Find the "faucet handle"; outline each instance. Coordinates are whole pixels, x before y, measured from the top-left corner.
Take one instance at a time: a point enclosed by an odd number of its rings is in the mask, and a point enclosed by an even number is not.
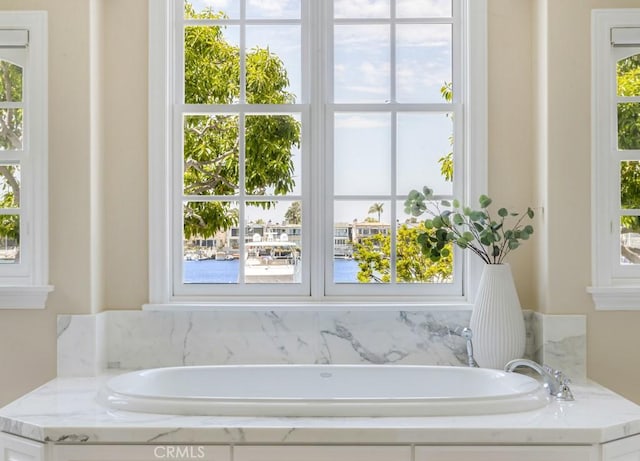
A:
[[[571,379],[566,376],[563,372],[559,370],[555,370],[553,373],[554,377],[562,384],[569,384],[571,383]]]
[[[555,375],[555,374],[558,370],[553,369],[553,368],[548,365],[544,364],[542,364],[542,367],[544,371],[551,375]]]
[[[558,390],[554,396],[556,400],[563,401],[574,401],[574,397],[569,386],[571,379],[566,376],[561,370],[556,370],[545,365],[545,369],[550,372],[558,384]]]

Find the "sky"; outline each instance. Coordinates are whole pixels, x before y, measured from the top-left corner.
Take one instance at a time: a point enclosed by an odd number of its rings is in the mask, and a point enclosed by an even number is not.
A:
[[[391,193],[391,116],[390,112],[378,113],[339,112],[334,117],[334,195],[385,195]],[[334,103],[387,103],[391,100],[390,53],[391,46],[389,25],[371,24],[342,24],[334,27]],[[452,79],[451,62],[451,24],[416,25],[399,23],[396,27],[396,51],[397,63],[396,100],[400,102],[443,103],[440,87]],[[435,189],[436,193],[452,194],[451,185],[444,182],[439,172],[438,159],[451,150],[452,120],[450,114],[440,113],[398,114],[396,135],[397,163],[397,194],[406,194],[412,189],[421,189],[425,184]],[[268,47],[283,60],[291,82],[290,91],[302,97],[300,27],[296,25],[249,25],[246,32],[247,47]],[[335,18],[381,18],[389,16],[390,0],[334,0]],[[300,18],[300,0],[246,0],[247,18],[266,19],[277,17]],[[451,15],[451,0],[396,0],[397,17],[447,17]],[[334,222],[349,222],[376,215],[367,215],[372,200],[336,202]],[[193,0],[193,4],[197,11],[209,6],[226,12],[230,18],[240,18],[239,0]],[[284,202],[271,212],[248,210],[246,218],[280,222],[290,202]],[[230,42],[239,44],[239,27],[228,27],[224,33]],[[390,202],[386,201],[381,221],[390,222]],[[296,176],[300,176],[301,155],[297,150],[294,154],[296,166]]]

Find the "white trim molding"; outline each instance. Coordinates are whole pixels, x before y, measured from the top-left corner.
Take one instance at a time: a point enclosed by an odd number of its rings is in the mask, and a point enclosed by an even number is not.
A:
[[[621,204],[620,161],[640,159],[640,150],[619,150],[618,145],[618,131],[617,110],[618,104],[626,100],[617,94],[617,64],[620,59],[640,53],[640,41],[631,39],[637,38],[640,25],[640,9],[598,9],[592,11],[592,196],[592,286],[586,289],[592,296],[597,309],[608,310],[625,310],[640,309],[640,264],[622,264],[620,250],[620,220],[622,216],[632,214],[638,210],[623,210]]]
[[[4,47],[0,42],[0,60],[4,53],[11,53],[9,58],[23,59],[23,97],[16,107],[23,109],[23,144],[21,149],[16,151],[10,150],[2,151],[0,160],[5,164],[18,164],[20,168],[20,203],[15,213],[20,218],[20,262],[0,265],[0,309],[11,308],[44,308],[48,293],[54,289],[48,283],[48,202],[49,198],[48,189],[48,31],[47,27],[48,17],[46,11],[0,11],[0,30],[5,32],[0,38],[8,40]],[[2,213],[13,214],[12,209]]]
[[[406,295],[381,291],[382,286],[366,285],[366,291],[329,287],[325,282],[331,267],[327,247],[333,244],[330,233],[332,208],[323,204],[334,202],[327,178],[332,165],[322,157],[332,146],[327,127],[328,113],[326,71],[331,55],[329,1],[307,0],[301,2],[302,48],[309,50],[302,57],[302,96],[299,103],[283,108],[233,106],[232,113],[253,110],[295,112],[301,116],[306,163],[302,167],[303,182],[301,195],[305,207],[302,234],[304,240],[306,277],[300,287],[256,286],[241,283],[236,286],[222,286],[214,296],[208,286],[184,286],[177,266],[182,260],[182,248],[176,249],[176,233],[182,231],[178,208],[184,200],[180,175],[176,169],[181,162],[174,149],[180,149],[180,124],[183,114],[195,110],[182,99],[181,65],[183,14],[184,3],[173,0],[149,0],[149,302],[144,309],[175,309],[257,306],[273,303],[318,309],[324,306],[352,306],[357,304],[393,306],[463,306],[470,309],[483,266],[480,260],[460,252],[462,263],[455,291],[419,293],[416,286],[404,285]],[[445,111],[457,112],[455,133],[463,133],[457,148],[460,184],[453,193],[463,201],[469,203],[487,190],[487,0],[456,0],[451,22],[461,38],[453,43],[453,70],[456,80],[455,100]],[[397,200],[395,191],[384,200]],[[240,225],[240,241],[245,236]],[[238,202],[245,200],[242,191]],[[223,109],[211,107],[210,112]]]

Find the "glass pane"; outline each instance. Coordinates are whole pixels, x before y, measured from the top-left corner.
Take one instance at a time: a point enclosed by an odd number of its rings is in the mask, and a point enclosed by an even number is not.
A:
[[[454,192],[452,180],[453,168],[452,154],[453,150],[453,131],[452,114],[434,113],[399,113],[397,117],[397,194],[404,195],[413,189],[422,190],[423,186],[428,186],[439,195],[450,195]]]
[[[183,283],[190,284],[204,284],[237,283],[239,270],[238,219],[238,207],[236,203],[230,202],[187,202],[184,207]]]
[[[239,99],[240,78],[239,51],[239,26],[190,26],[185,28],[185,47],[184,51],[185,67],[184,97],[187,104],[226,104],[237,103]]]
[[[335,117],[334,134],[335,154],[334,161],[334,193],[338,195],[389,194],[391,189],[391,177],[389,173],[391,165],[390,114],[386,113],[337,113]]]
[[[334,18],[390,18],[390,4],[389,0],[334,0]]]
[[[437,17],[452,17],[452,4],[451,0],[396,0],[397,10],[397,17],[402,18],[414,18]]]
[[[301,283],[301,262],[302,246],[301,233],[303,212],[301,202],[297,201],[279,201],[277,202],[254,202],[246,207],[245,226],[246,231],[245,258],[245,283]]]
[[[620,169],[620,194],[621,208],[626,209],[640,209],[640,161],[622,161]]]
[[[618,148],[621,150],[633,150],[640,149],[640,103],[620,103],[618,106]]]
[[[240,15],[240,0],[185,0],[185,19],[203,19],[222,18],[237,19]]]
[[[0,208],[18,208],[20,205],[20,165],[0,165]]]
[[[0,151],[5,150],[22,150],[23,146],[23,109],[0,109]]]
[[[343,103],[347,102],[354,103],[364,102],[375,103],[384,103],[390,100],[390,38],[388,25],[351,25],[347,26],[335,26],[334,47],[334,98],[335,102]]]
[[[300,153],[301,131],[300,115],[251,115],[246,117],[246,166],[245,170],[246,178],[246,193],[250,195],[284,195],[294,193],[301,194],[301,157]]]
[[[247,26],[246,30],[247,50],[246,56],[247,62],[247,102],[258,104],[277,104],[294,103],[300,100],[301,96],[301,37],[300,26],[291,25],[261,26]]]
[[[334,283],[390,283],[390,217],[391,207],[388,201],[371,202],[357,201],[334,201]]]
[[[23,70],[21,67],[6,61],[0,60],[0,102],[22,102],[23,75]]]
[[[19,215],[0,215],[0,264],[14,264],[20,262],[20,219]]]
[[[238,193],[238,153],[238,117],[226,115],[203,116],[187,115],[184,119],[184,195],[232,195]]]
[[[246,16],[250,19],[267,19],[271,18],[288,19],[296,19],[300,18],[300,10],[301,12],[300,0],[280,0],[276,1],[272,0],[247,0],[246,9]]]
[[[640,54],[620,60],[617,64],[617,96],[640,96]]]
[[[420,246],[417,242],[418,235],[427,231],[424,225],[424,219],[410,216],[403,214],[404,202],[397,202],[398,218],[396,249],[396,280],[400,283],[453,283],[453,250],[451,245],[447,245],[448,254],[437,262],[433,262],[428,255],[423,254]]]
[[[452,32],[451,25],[445,24],[417,25],[399,25],[397,27],[397,98],[399,102],[434,103],[450,102],[443,95],[443,87],[452,82]]]
[[[621,264],[626,265],[631,264],[635,265],[640,264],[640,217],[636,216],[621,216],[620,231],[621,251],[620,260]]]

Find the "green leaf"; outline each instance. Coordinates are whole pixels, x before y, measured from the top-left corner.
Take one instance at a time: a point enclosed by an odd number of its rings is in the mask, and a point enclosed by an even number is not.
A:
[[[458,226],[462,225],[464,223],[464,219],[463,216],[458,213],[457,213],[453,215],[453,223]]]
[[[483,212],[479,211],[472,211],[470,215],[469,216],[470,220],[476,222],[483,221],[485,218],[486,220],[486,216]]]
[[[442,229],[438,229],[435,233],[435,235],[438,241],[447,242],[447,238],[448,232],[444,229],[440,228]]]
[[[534,217],[534,211],[530,208],[527,209],[527,214],[530,219],[533,219]]]
[[[493,257],[496,257],[500,255],[500,248],[498,246],[494,245],[493,247],[492,254]]]
[[[517,239],[510,239],[508,243],[508,247],[512,250],[513,250],[517,249],[520,245]]]
[[[447,200],[442,200],[441,203],[441,205],[447,207],[451,207],[451,202],[450,202]]]
[[[505,208],[500,208],[498,211],[498,215],[503,218],[508,216],[509,213],[507,209]]]
[[[423,193],[425,197],[425,198],[429,199],[429,198],[433,197],[433,190],[425,186],[424,188],[423,186]]]
[[[487,208],[492,203],[492,199],[487,196],[483,194],[479,198],[479,203],[482,208]]]
[[[454,199],[452,203],[453,203],[453,207],[456,208],[460,208],[460,204],[459,200],[455,199]]]
[[[534,232],[534,230],[532,226],[531,225],[527,225],[526,227],[525,225],[524,231],[525,231],[529,234],[533,234]]]
[[[471,241],[475,238],[474,237],[472,233],[468,231],[467,231],[463,233],[462,236],[464,239],[470,242]]]

